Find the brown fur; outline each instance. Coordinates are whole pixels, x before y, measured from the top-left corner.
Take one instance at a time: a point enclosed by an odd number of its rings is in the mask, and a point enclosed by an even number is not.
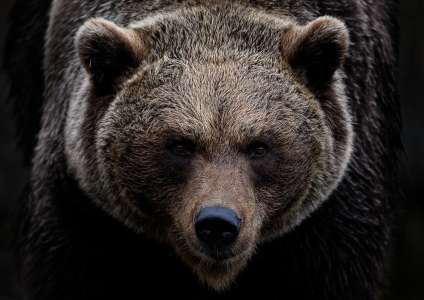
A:
[[[89,20],[78,31],[76,42],[79,56],[91,82],[82,77],[81,86],[75,93],[68,115],[66,148],[71,167],[82,187],[100,206],[133,229],[172,245],[180,256],[204,282],[218,290],[228,287],[244,267],[262,241],[281,235],[297,225],[326,199],[342,176],[349,158],[351,138],[350,119],[342,86],[339,81],[340,74],[333,74],[342,64],[347,51],[348,37],[343,23],[333,18],[323,17],[302,26],[287,18],[278,19],[269,14],[265,23],[250,10],[235,6],[231,11],[252,28],[267,32],[263,41],[256,41],[254,32],[249,41],[240,36],[226,37],[232,30],[222,18],[225,9],[218,6],[211,9],[201,7],[181,10],[176,18],[165,15],[149,21],[134,23],[129,30],[102,19]],[[204,255],[194,232],[194,219],[200,208],[215,205],[231,208],[242,218],[241,233],[231,252],[235,257],[222,261]],[[189,160],[173,157],[167,149],[168,143],[177,140],[191,141],[196,149]],[[256,142],[265,143],[270,150],[262,160],[252,161],[248,156],[249,145]],[[314,54],[313,59],[326,62],[327,55],[333,55],[328,65],[321,65],[312,60],[304,64],[295,58],[306,51]],[[307,77],[321,67],[327,80],[318,86],[310,86],[314,79]],[[98,91],[109,85],[117,85],[118,94],[113,97],[100,97]],[[205,24],[217,24],[211,27],[189,28],[199,18],[206,18]],[[271,43],[265,56],[254,48],[265,42],[270,38]],[[321,101],[326,101],[340,117],[329,116]],[[333,135],[333,125],[340,129],[343,139],[339,141]],[[113,73],[106,83],[101,75],[118,68],[119,74]],[[335,125],[329,124],[329,118],[336,121]],[[96,132],[83,133],[85,128]]]
[[[383,296],[392,242],[393,203],[397,202],[396,164],[400,143],[399,104],[397,100],[395,68],[397,57],[396,0],[289,0],[285,1],[267,0],[142,0],[111,1],[107,0],[17,0],[7,44],[6,66],[12,83],[11,89],[22,141],[32,166],[28,197],[24,200],[18,255],[25,299],[49,300],[82,299],[131,299],[139,297],[213,299],[233,299],[248,299],[259,291],[262,298],[346,300],[378,300]],[[199,248],[192,224],[197,208],[209,203],[224,203],[243,215],[240,237],[234,245],[232,258],[213,259]],[[260,159],[251,160],[252,145],[265,142],[270,152]],[[189,155],[183,159],[174,155],[176,140],[183,137]]]

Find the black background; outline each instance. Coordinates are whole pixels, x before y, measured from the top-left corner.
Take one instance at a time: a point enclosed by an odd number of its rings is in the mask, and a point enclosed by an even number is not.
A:
[[[402,161],[401,184],[400,188],[404,193],[403,204],[404,210],[398,237],[398,245],[395,255],[393,276],[390,288],[391,300],[424,300],[424,204],[422,200],[424,192],[424,100],[422,96],[424,84],[424,0],[402,0],[400,12],[401,35],[400,50],[400,70],[399,85],[400,89],[403,120],[403,138],[405,153]],[[13,232],[11,222],[16,211],[17,202],[27,176],[27,170],[21,166],[21,153],[15,145],[14,136],[14,128],[11,118],[10,107],[6,102],[6,96],[8,92],[8,82],[4,72],[0,68],[0,300],[13,299],[16,289],[11,275],[13,271],[12,251],[10,245],[13,238]],[[7,18],[13,0],[0,0],[0,55],[2,59],[5,34],[7,30]]]

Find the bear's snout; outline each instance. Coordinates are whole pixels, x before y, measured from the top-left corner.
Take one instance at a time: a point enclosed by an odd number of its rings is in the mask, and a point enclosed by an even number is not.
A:
[[[197,238],[205,249],[210,253],[217,253],[224,251],[236,241],[240,231],[241,219],[233,209],[217,206],[213,206],[211,207],[206,207],[201,209],[198,214],[195,221],[195,230]]]

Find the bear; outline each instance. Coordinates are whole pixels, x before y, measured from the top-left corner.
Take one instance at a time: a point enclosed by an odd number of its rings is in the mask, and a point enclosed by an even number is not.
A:
[[[396,2],[356,0],[351,2],[328,0],[276,1],[218,0],[156,1],[56,0],[37,5],[35,1],[17,2],[8,45],[8,66],[22,137],[32,172],[24,201],[17,245],[19,275],[25,299],[120,299],[177,297],[215,299],[242,299],[258,295],[270,299],[380,299],[384,296],[390,264],[397,193],[397,159],[401,146],[399,139],[399,111],[395,79],[397,52]]]

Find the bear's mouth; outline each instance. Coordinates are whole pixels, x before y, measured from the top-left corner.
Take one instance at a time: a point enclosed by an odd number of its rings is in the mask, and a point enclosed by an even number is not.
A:
[[[200,281],[218,291],[224,290],[230,286],[242,269],[246,266],[247,262],[254,252],[254,247],[245,245],[247,247],[237,247],[225,250],[220,250],[212,251],[209,249],[205,249],[189,240],[182,238],[181,237],[175,245],[174,243],[175,250],[182,261],[196,274]]]
[[[200,244],[191,242],[185,239],[183,247],[195,257],[202,261],[212,264],[218,265],[222,264],[227,265],[239,260],[244,257],[248,256],[251,251],[249,245],[246,243],[241,243],[236,246],[229,248],[222,249],[218,248],[210,248],[204,247]]]
[[[188,265],[197,276],[201,282],[218,291],[226,290],[236,278],[237,276],[246,265],[253,252],[253,249],[247,249],[241,252],[236,252],[226,253],[221,251],[211,254],[209,250],[206,254],[204,252],[197,250],[185,248],[185,252],[181,249],[177,250],[181,258],[186,265]]]
[[[224,261],[238,256],[240,254],[235,252],[233,249],[210,249],[202,247],[201,248],[199,252],[203,255],[218,262]]]

